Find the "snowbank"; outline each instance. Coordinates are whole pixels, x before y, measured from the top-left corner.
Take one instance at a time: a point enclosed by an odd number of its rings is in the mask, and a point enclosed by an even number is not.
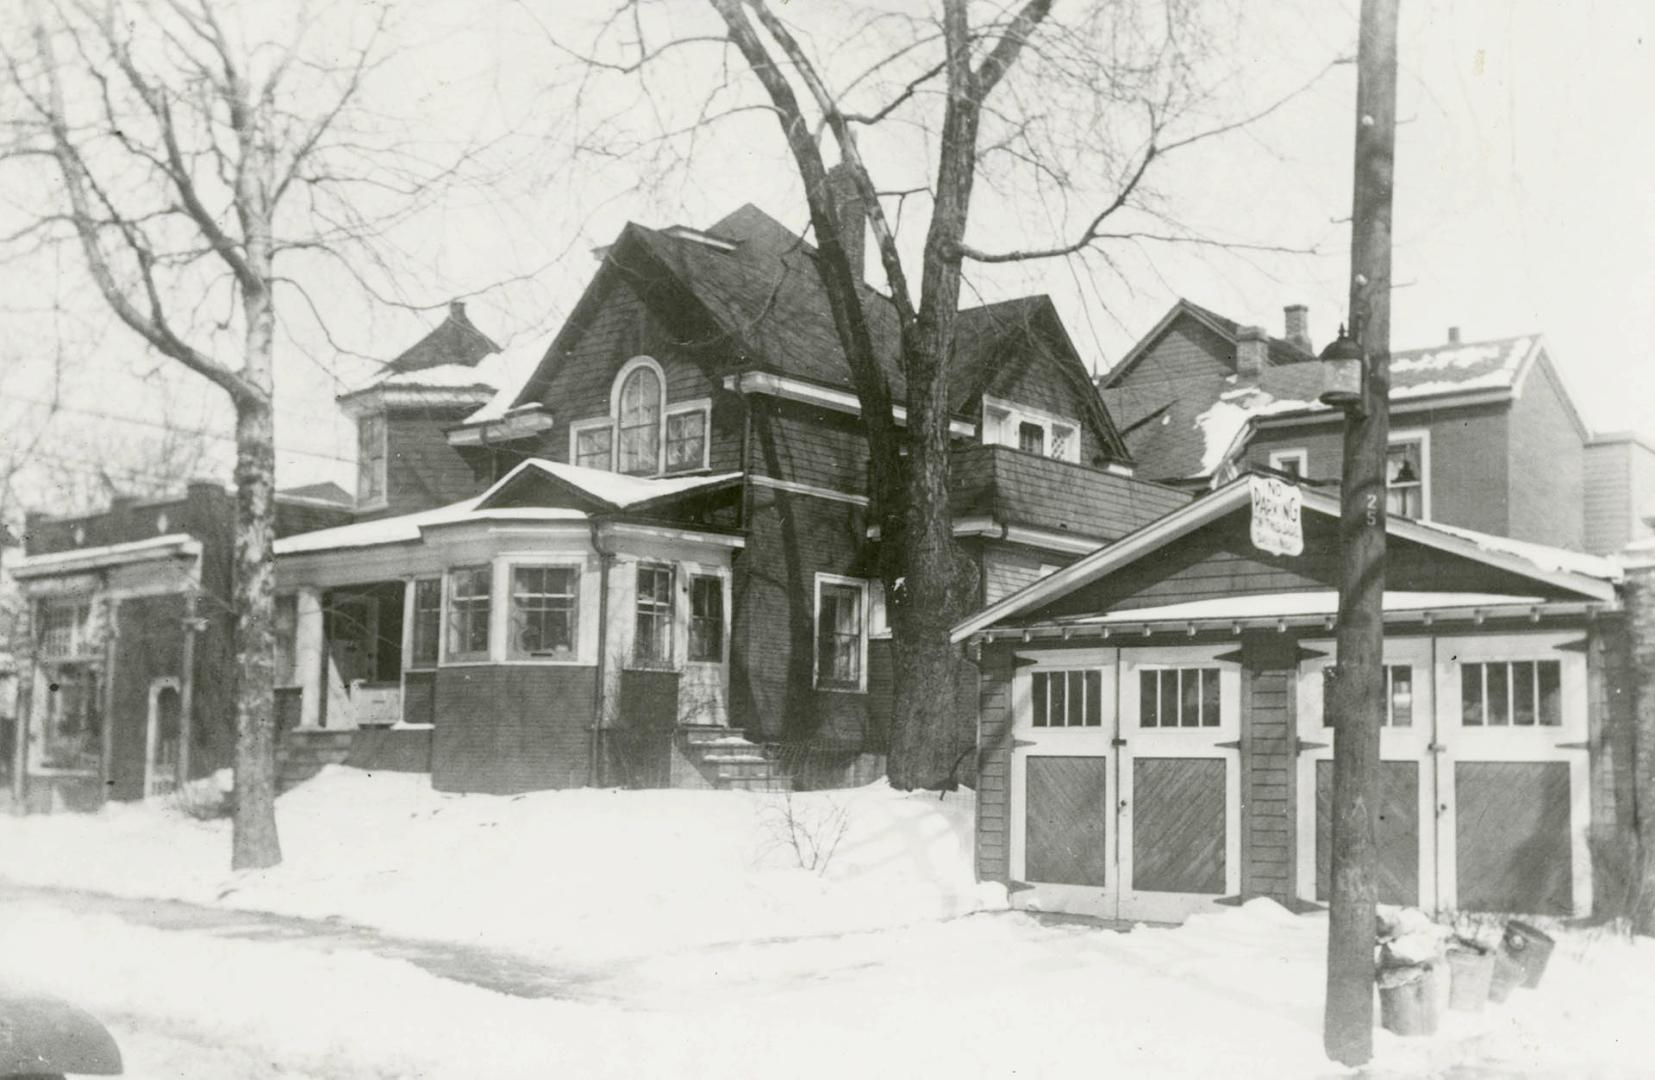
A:
[[[789,796],[736,792],[576,790],[505,797],[438,793],[425,775],[366,772],[334,767],[278,799],[278,822],[286,861],[270,872],[230,874],[228,821],[196,822],[161,804],[113,804],[97,814],[0,820],[0,875],[21,883],[71,886],[129,896],[158,896],[312,917],[336,917],[409,935],[568,955],[612,957],[744,939],[842,932],[946,917],[1005,903],[1003,894],[976,886],[971,862],[972,795],[901,794],[882,784],[853,790]],[[819,873],[800,867],[786,836],[789,810],[808,832],[824,833],[843,820],[845,833]]]
[[[135,927],[102,916],[79,916],[36,905],[8,905],[0,922],[0,951],[10,981],[73,999],[105,1020],[123,1046],[132,1078],[361,1077],[758,1077],[1072,1076],[1281,1078],[1341,1075],[1319,1049],[1324,918],[1293,916],[1266,900],[1168,928],[1122,934],[1074,923],[1053,925],[1022,914],[978,917],[834,938],[745,944],[625,966],[586,1001],[518,1000],[438,978],[398,961],[351,953],[326,954],[285,942],[253,942]],[[1481,1014],[1449,1014],[1438,1037],[1406,1040],[1377,1031],[1372,1076],[1647,1076],[1647,1018],[1655,996],[1655,946],[1578,933],[1563,938],[1543,984]]]

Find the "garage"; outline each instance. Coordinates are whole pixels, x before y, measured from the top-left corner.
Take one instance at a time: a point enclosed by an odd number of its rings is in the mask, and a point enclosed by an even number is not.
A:
[[[1006,883],[1016,906],[1118,919],[1178,922],[1197,912],[1263,895],[1302,910],[1326,903],[1332,729],[1324,708],[1326,681],[1336,669],[1336,503],[1304,491],[1304,552],[1288,557],[1251,546],[1245,483],[1211,493],[1150,527],[1007,598],[955,630],[981,669],[977,853],[979,876]],[[1382,729],[1381,900],[1428,908],[1580,916],[1594,910],[1593,839],[1616,828],[1617,784],[1613,751],[1628,724],[1604,689],[1605,658],[1625,642],[1612,564],[1400,519],[1391,524],[1385,615],[1386,718]]]

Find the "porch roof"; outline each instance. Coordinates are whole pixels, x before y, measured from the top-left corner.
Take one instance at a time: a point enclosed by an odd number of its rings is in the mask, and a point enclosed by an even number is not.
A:
[[[280,556],[418,542],[426,529],[492,520],[540,522],[578,522],[602,515],[637,509],[691,493],[721,487],[740,479],[740,473],[668,478],[640,478],[531,458],[476,497],[430,510],[362,522],[290,536],[275,542],[275,553]],[[498,505],[502,495],[526,476],[541,476],[553,480],[568,498],[556,497],[537,505]],[[554,505],[565,501],[582,505]]]
[[[202,543],[192,535],[179,533],[162,535],[139,540],[26,556],[7,568],[12,577],[20,581],[165,558],[193,558],[201,555]]]

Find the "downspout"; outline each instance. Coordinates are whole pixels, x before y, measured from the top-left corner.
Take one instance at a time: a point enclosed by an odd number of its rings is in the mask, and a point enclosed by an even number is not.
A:
[[[193,697],[195,662],[195,638],[200,627],[197,615],[197,593],[192,587],[185,594],[185,610],[182,622],[183,638],[180,664],[179,717],[179,746],[176,783],[179,788],[185,787],[190,778],[191,754],[193,735]]]
[[[608,632],[609,580],[614,553],[604,548],[601,538],[601,523],[596,519],[590,519],[589,526],[592,547],[599,557],[600,580],[598,638],[589,759],[589,785],[596,787],[603,787],[603,762],[602,745],[605,713],[607,701],[606,684]]]

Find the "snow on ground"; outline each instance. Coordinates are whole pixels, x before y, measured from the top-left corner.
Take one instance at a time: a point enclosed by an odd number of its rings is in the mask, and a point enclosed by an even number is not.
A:
[[[881,784],[848,791],[782,795],[734,792],[575,790],[506,797],[446,794],[431,790],[429,776],[331,768],[277,800],[285,863],[269,872],[230,874],[228,823],[190,820],[161,802],[110,805],[97,814],[0,819],[0,875],[20,883],[70,886],[128,896],[158,896],[319,918],[338,917],[407,935],[477,943],[565,957],[614,957],[731,940],[832,932],[902,924],[1004,905],[1004,891],[975,884],[971,865],[972,794],[905,794]],[[800,867],[788,841],[789,808],[807,847],[811,834],[830,838],[841,819],[846,831],[820,874]]]
[[[748,793],[573,791],[506,797],[439,795],[423,777],[331,769],[278,801],[286,863],[272,872],[229,874],[227,824],[197,822],[160,806],[113,806],[96,815],[0,819],[0,876],[18,881],[353,920],[406,934],[493,946],[551,959],[591,978],[571,981],[573,1000],[516,998],[439,977],[394,957],[289,940],[243,940],[203,928],[137,926],[64,903],[0,899],[0,980],[69,998],[106,1020],[124,1048],[131,1077],[192,1078],[662,1076],[1100,1076],[1336,1076],[1319,1049],[1325,917],[1292,915],[1266,900],[1195,917],[1178,929],[1140,927],[1128,933],[1004,910],[1004,892],[972,881],[970,796],[901,795],[884,785],[786,798]],[[1438,1037],[1406,1040],[1378,1032],[1374,1076],[1647,1076],[1652,1055],[1648,1018],[1655,1014],[1655,944],[1574,930],[1562,938],[1542,987],[1478,1014],[1449,1014]],[[824,873],[800,869],[785,836],[788,806],[818,840],[846,830]]]
[[[0,952],[9,985],[67,997],[104,1019],[121,1045],[133,1080],[292,1077],[542,1078],[547,1076],[888,1077],[1315,1077],[1341,1074],[1321,1056],[1319,1006],[1324,919],[1292,916],[1265,900],[1172,928],[1123,933],[1075,923],[1048,924],[1021,913],[993,914],[837,937],[719,947],[625,964],[589,1001],[520,1000],[438,978],[396,960],[130,926],[110,917],[77,915],[34,903],[0,905]],[[1372,1076],[1647,1076],[1647,1018],[1655,1001],[1655,946],[1584,934],[1564,939],[1541,988],[1477,1015],[1450,1014],[1439,1037],[1407,1040],[1378,1032]]]

